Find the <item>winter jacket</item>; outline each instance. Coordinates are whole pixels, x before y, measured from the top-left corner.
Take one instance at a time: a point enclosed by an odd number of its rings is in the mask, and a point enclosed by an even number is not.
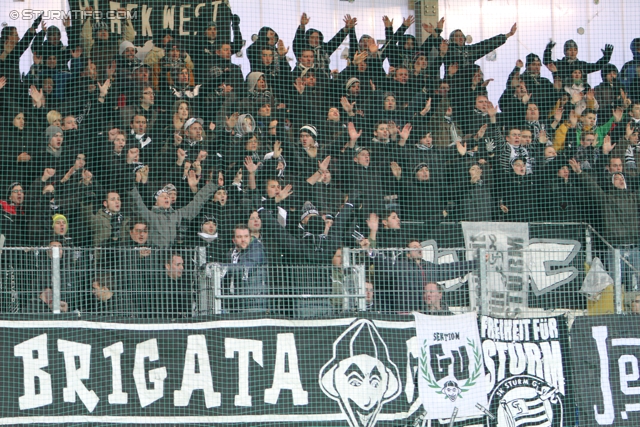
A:
[[[178,210],[174,210],[173,208],[165,209],[155,206],[150,210],[146,206],[141,197],[137,187],[134,187],[129,194],[134,204],[134,209],[149,225],[149,241],[150,246],[163,247],[168,247],[174,244],[180,226],[183,220],[192,220],[196,217],[207,200],[211,198],[218,188],[215,180],[212,180],[196,194],[192,201],[186,206]]]

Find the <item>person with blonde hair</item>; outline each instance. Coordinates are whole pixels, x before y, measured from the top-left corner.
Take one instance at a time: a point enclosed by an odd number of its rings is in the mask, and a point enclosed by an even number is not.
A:
[[[46,117],[49,124],[49,125],[54,126],[60,127],[61,125],[62,116],[61,113],[55,110],[52,110],[48,112]]]

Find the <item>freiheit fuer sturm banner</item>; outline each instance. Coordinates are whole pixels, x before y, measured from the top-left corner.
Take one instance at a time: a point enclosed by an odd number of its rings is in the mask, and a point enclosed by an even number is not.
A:
[[[457,330],[462,323],[455,320],[458,316],[446,316],[449,326],[444,334],[434,329],[432,342],[437,345],[454,342],[456,347],[448,345],[449,351],[434,351],[436,358],[445,363],[449,375],[440,374],[442,386],[441,393],[455,396],[450,405],[458,407],[457,415],[474,410],[484,415],[475,417],[441,418],[432,421],[430,426],[535,427],[554,427],[569,426],[574,418],[570,399],[567,363],[569,359],[568,328],[565,317],[509,319],[479,316],[477,323],[478,331],[471,331],[468,322],[465,330]],[[480,381],[474,380],[475,362],[477,354],[474,335],[479,334],[483,346],[480,351],[484,366],[485,403],[470,403],[462,391],[472,389],[468,385],[478,386]],[[440,412],[434,410],[435,398],[425,414]],[[431,342],[419,342],[423,347]],[[436,371],[442,367],[435,363]],[[468,364],[468,370],[461,367]],[[459,410],[465,404],[465,411]],[[438,392],[434,385],[431,390]],[[457,358],[459,367],[455,368]]]
[[[372,427],[376,426],[425,425],[428,416],[418,392],[421,357],[413,316],[387,316],[379,319],[348,318],[295,321],[272,319],[238,320],[162,324],[77,321],[0,321],[2,369],[0,403],[0,425],[51,424],[112,425],[264,425]],[[471,408],[484,415],[469,419],[454,419],[454,425],[485,425],[489,427],[519,427],[528,419],[536,426],[560,426],[567,411],[564,356],[568,353],[565,318],[521,319],[478,318],[477,329],[482,343],[481,356],[476,340],[467,352],[469,367],[458,365],[459,386],[467,383],[461,371],[478,372],[477,361],[483,360],[488,403]],[[467,411],[464,392],[455,402],[463,414]],[[449,419],[432,420],[431,425],[451,424]]]
[[[625,316],[613,315],[576,318],[571,331],[571,338],[573,351],[572,356],[576,369],[574,380],[576,393],[575,398],[579,410],[581,426],[640,426],[640,371],[638,365],[640,354],[640,316],[634,314]],[[588,393],[578,392],[588,389]]]

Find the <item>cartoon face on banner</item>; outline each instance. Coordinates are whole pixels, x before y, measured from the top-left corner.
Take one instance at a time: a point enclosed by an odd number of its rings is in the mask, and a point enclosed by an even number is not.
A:
[[[356,320],[333,344],[333,358],[322,368],[319,377],[320,387],[327,396],[338,402],[342,411],[347,417],[351,427],[371,427],[375,426],[379,412],[384,404],[393,400],[400,394],[402,386],[397,366],[391,361],[386,343],[382,339],[375,326],[371,321],[364,319]]]
[[[504,380],[495,388],[490,398],[490,414],[487,418],[487,427],[519,427],[523,426],[534,427],[561,427],[563,423],[563,406],[562,397],[558,390],[539,378],[527,375],[521,375]]]

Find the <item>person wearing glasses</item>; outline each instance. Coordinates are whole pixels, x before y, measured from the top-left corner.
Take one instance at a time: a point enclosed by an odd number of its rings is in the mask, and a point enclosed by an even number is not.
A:
[[[0,226],[5,239],[4,245],[8,247],[15,246],[23,246],[23,237],[29,234],[26,233],[27,227],[27,217],[24,206],[25,192],[22,186],[19,182],[14,182],[9,185],[6,200],[0,200],[1,215],[0,218]]]

